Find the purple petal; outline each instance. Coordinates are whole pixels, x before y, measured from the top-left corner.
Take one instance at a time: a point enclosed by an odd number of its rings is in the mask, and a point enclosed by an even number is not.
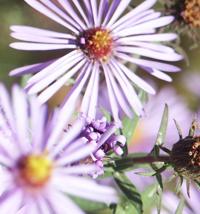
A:
[[[68,75],[63,79],[66,79],[66,81],[70,78],[74,76],[74,75],[80,67],[82,64],[83,66],[86,60],[83,59],[82,55],[78,55],[77,57],[71,58],[65,62],[61,63],[53,69],[52,68],[51,74],[50,74],[33,85],[33,86],[29,88],[29,94],[35,94],[43,90],[48,86],[51,84],[60,77],[61,78],[63,78],[62,74],[63,75],[65,73]],[[57,62],[56,60],[55,64],[51,64],[52,66],[56,64],[57,64]],[[30,82],[27,86],[28,88],[29,86]],[[44,69],[43,71],[40,72],[44,72]],[[31,82],[31,80],[28,81]],[[52,72],[55,71],[57,72]],[[60,61],[59,59],[58,61]],[[66,83],[65,81],[64,83]]]
[[[72,202],[70,198],[66,197],[62,190],[58,192],[59,191],[52,190],[51,192],[50,190],[46,196],[47,199],[49,204],[50,204],[53,209],[55,213],[59,214],[70,213],[68,212],[75,214],[84,214],[84,212],[78,207],[77,206],[74,202]],[[59,204],[58,202],[59,200]]]
[[[83,98],[81,106],[80,111],[87,115],[87,117],[92,118],[92,119],[95,118],[97,105],[98,92],[99,80],[99,65],[95,64],[94,63],[94,68],[92,73],[87,87]]]
[[[112,27],[112,29],[115,27],[120,25],[128,20],[130,20],[138,14],[139,14],[144,11],[150,8],[155,4],[157,0],[147,0],[145,1],[141,4],[132,10],[127,14],[121,18],[116,22],[115,23]]]
[[[124,93],[122,89],[118,87],[118,83],[116,83],[116,82],[114,78],[114,77],[111,72],[108,72],[108,74],[110,81],[112,87],[115,94],[116,100],[117,98],[118,103],[123,110],[126,114],[127,115],[131,118],[133,117],[133,112],[130,107],[130,106],[125,97]]]
[[[116,191],[113,188],[99,185],[92,181],[84,178],[83,177],[67,176],[63,176],[63,178],[60,176],[56,178],[53,180],[55,188],[58,188],[58,190],[68,193],[68,194],[76,196],[95,201],[103,202],[107,204],[109,204],[113,202],[117,202],[118,199]]]
[[[71,44],[65,44],[67,45],[61,44],[52,44],[36,43],[30,43],[20,42],[17,42],[10,44],[11,45],[9,46],[15,49],[30,51],[42,51],[51,50],[68,49],[74,49],[78,46]]]
[[[8,192],[2,195],[1,194],[0,200],[1,214],[6,214],[10,213],[12,207],[12,213],[17,213],[17,211],[21,208],[23,200],[23,195],[21,191],[19,190],[15,190]]]
[[[143,109],[142,104],[137,95],[134,89],[128,80],[123,74],[124,73],[119,72],[119,71],[117,72],[116,68],[111,65],[110,66],[111,70],[118,81],[119,85],[120,85],[127,100],[131,106],[134,110],[137,115],[142,115],[143,113]]]
[[[31,84],[36,83],[42,79],[48,76],[53,73],[56,73],[57,69],[61,66],[67,62],[69,62],[74,59],[80,56],[81,54],[82,56],[82,53],[76,50],[74,51],[73,51],[60,58],[53,63],[49,66],[45,68],[39,72],[37,73],[28,80],[28,84]]]
[[[113,60],[112,62],[116,68],[117,68],[117,67],[121,69],[121,70],[124,74],[125,75],[135,84],[139,87],[141,88],[148,93],[153,94],[155,94],[155,90],[147,83],[133,72],[121,63],[120,64],[117,60]],[[118,72],[120,72],[119,70]]]
[[[75,122],[67,133],[63,137],[58,144],[57,140],[63,132],[64,125],[65,127],[67,123],[63,117],[63,113],[61,112],[59,112],[58,118],[57,120],[58,124],[54,129],[50,136],[46,146],[48,150],[51,150],[50,156],[55,156],[62,150],[69,145],[80,133],[83,128],[85,124],[85,119],[81,117]],[[62,120],[59,124],[59,119],[62,119]],[[63,120],[64,120],[64,124],[63,121]]]
[[[35,73],[43,69],[54,62],[56,60],[53,60],[49,61],[41,63],[34,64],[26,66],[21,67],[13,70],[8,74],[11,76],[20,76],[26,74],[30,74]]]
[[[139,24],[133,27],[127,28],[123,30],[117,32],[117,34],[119,37],[128,36],[134,35],[136,30],[139,31],[141,30],[142,31],[145,29],[152,29],[161,27],[167,25],[173,21],[174,19],[174,17],[170,16],[166,16],[164,17],[158,18],[150,21]]]
[[[16,140],[21,151],[26,152],[30,151],[31,147],[29,136],[29,128],[28,130],[29,125],[28,108],[28,106],[26,96],[24,92],[17,86],[15,85],[12,90],[13,104],[13,111],[15,120],[16,128],[16,135],[17,139]]]
[[[11,36],[16,39],[23,40],[21,41],[33,42],[40,43],[57,44],[63,44],[65,45],[70,43],[70,40],[66,39],[54,38],[41,36],[37,36],[23,33],[11,33]]]
[[[72,153],[67,155],[68,156],[59,157],[56,161],[56,165],[59,166],[64,166],[68,164],[74,163],[78,161],[82,160],[88,157],[90,157],[90,153],[91,154],[95,151],[96,147],[97,146],[92,144],[89,144],[85,145],[85,146],[78,149]]]
[[[113,117],[116,122],[120,124],[121,122],[119,118],[119,110],[115,95],[111,86],[111,84],[108,74],[108,72],[111,72],[106,68],[108,67],[103,65],[104,75],[105,75],[106,83],[108,91],[108,95],[110,103],[110,105]]]
[[[121,53],[117,53],[116,55],[121,58],[123,59],[131,62],[142,67],[142,66],[156,69],[168,72],[176,72],[180,71],[180,68],[177,67],[169,64],[163,63],[158,62],[149,60],[139,59],[132,57],[129,56]]]
[[[75,39],[76,37],[70,34],[57,32],[44,29],[38,28],[27,26],[19,25],[21,26],[15,25],[13,26],[11,26],[10,29],[16,33],[30,35],[37,37],[37,36],[44,37],[54,38],[69,39]]]
[[[69,24],[61,18],[46,7],[42,4],[40,3],[36,0],[25,0],[26,4],[27,3],[35,9],[45,15],[51,19],[67,28],[76,34],[78,34],[78,31],[70,24]]]
[[[41,102],[39,103],[43,103],[45,102],[51,97],[63,86],[64,86],[67,81],[74,76],[85,63],[85,60],[83,60],[75,66],[64,75],[56,81],[49,86],[39,94],[38,99]]]
[[[64,0],[58,0],[58,1],[60,4],[71,17],[82,29],[83,30],[85,30],[87,27],[84,23],[79,17],[72,6],[68,1]]]
[[[115,22],[125,10],[128,6],[131,0],[123,0],[125,1],[120,1],[112,16],[106,25],[107,29],[108,28],[114,23],[115,23]]]
[[[115,49],[120,52],[134,54],[151,58],[160,60],[169,61],[179,61],[184,58],[180,55],[174,52],[166,53],[159,52],[151,50],[144,48],[135,47],[125,46],[120,46]]]

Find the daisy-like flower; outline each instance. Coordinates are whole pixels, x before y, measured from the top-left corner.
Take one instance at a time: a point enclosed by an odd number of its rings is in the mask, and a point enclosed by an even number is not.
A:
[[[48,214],[53,213],[57,214],[64,213],[83,213],[80,208],[76,206],[68,196],[75,196],[106,203],[116,202],[117,198],[115,190],[109,187],[101,186],[84,176],[96,171],[96,164],[81,164],[81,160],[86,159],[90,154],[96,150],[96,145],[87,143],[89,141],[83,136],[78,137],[82,130],[85,120],[81,118],[74,122],[67,132],[63,132],[63,124],[61,127],[57,121],[58,111],[50,117],[47,113],[47,109],[36,102],[36,98],[27,99],[23,91],[17,86],[13,87],[12,93],[13,95],[11,100],[4,86],[0,85],[0,145],[0,161],[2,168],[0,179],[1,184],[0,209],[2,214],[15,213]]]
[[[57,50],[62,49],[67,50],[66,55],[60,58],[37,64],[27,66],[13,70],[10,75],[15,75],[34,74],[29,80],[26,88],[30,94],[39,93],[39,99],[43,104],[54,94],[72,77],[76,79],[73,87],[67,96],[63,105],[63,109],[67,109],[69,105],[73,105],[82,91],[85,91],[81,106],[80,111],[85,113],[91,118],[95,118],[98,95],[98,88],[100,79],[105,79],[107,84],[107,92],[109,96],[110,104],[115,121],[120,122],[119,115],[119,111],[123,110],[128,117],[132,117],[134,112],[140,116],[143,111],[143,107],[137,95],[137,91],[134,86],[141,88],[147,92],[153,94],[155,93],[154,89],[142,79],[129,69],[124,63],[132,63],[137,65],[155,77],[171,82],[171,78],[164,72],[178,72],[180,69],[164,61],[170,62],[180,60],[183,58],[171,48],[165,45],[161,45],[160,42],[167,42],[175,39],[176,35],[172,33],[157,33],[157,29],[170,24],[173,20],[172,16],[161,17],[161,12],[156,12],[151,8],[156,2],[156,0],[147,0],[135,8],[125,14],[131,0],[126,0],[122,1],[116,0],[109,1],[105,0],[98,1],[96,0],[74,1],[59,0],[55,1],[47,0],[26,0],[24,1],[38,11],[66,28],[67,32],[62,33],[36,28],[25,26],[12,26],[12,37],[25,42],[11,43],[11,48],[30,51],[36,51]]]

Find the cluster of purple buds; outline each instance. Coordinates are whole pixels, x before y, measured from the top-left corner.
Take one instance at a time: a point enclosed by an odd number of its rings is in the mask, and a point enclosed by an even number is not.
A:
[[[94,161],[99,168],[99,170],[98,174],[102,174],[103,172],[103,161],[105,157],[106,156],[107,156],[109,152],[113,152],[117,155],[119,155],[119,156],[123,154],[123,150],[122,147],[124,147],[126,143],[126,139],[123,135],[119,135],[115,134],[115,130],[116,131],[118,127],[114,123],[110,122],[109,123],[105,117],[101,118],[103,119],[95,120],[87,120],[87,124],[85,128],[82,133],[82,136],[86,137],[88,139],[88,143],[97,145],[97,150],[92,154],[91,155],[92,161]]]

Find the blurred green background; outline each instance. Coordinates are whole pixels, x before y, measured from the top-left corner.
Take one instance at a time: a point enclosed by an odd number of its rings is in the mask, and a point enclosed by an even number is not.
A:
[[[35,11],[28,5],[22,0],[0,0],[0,60],[0,80],[8,86],[15,82],[20,80],[17,78],[9,77],[8,75],[9,71],[17,67],[50,59],[55,57],[55,55],[61,55],[63,51],[57,52],[53,51],[47,52],[34,52],[18,51],[10,48],[9,43],[16,41],[10,37],[10,31],[9,27],[16,24],[27,25],[38,27],[48,28],[56,30],[57,29],[63,31],[62,27],[56,24],[49,19]],[[189,92],[185,86],[185,84],[182,80],[185,75],[189,75],[195,73],[200,76],[200,47],[191,50],[192,42],[187,36],[181,38],[181,46],[187,55],[189,60],[189,64],[184,61],[179,63],[183,70],[182,72],[170,75],[174,78],[173,85],[177,90],[180,94],[184,95],[189,105],[195,110],[199,104],[199,100],[193,93]],[[156,78],[153,78],[157,85],[161,86],[169,84],[161,80],[156,80]],[[187,80],[190,81],[190,79]]]

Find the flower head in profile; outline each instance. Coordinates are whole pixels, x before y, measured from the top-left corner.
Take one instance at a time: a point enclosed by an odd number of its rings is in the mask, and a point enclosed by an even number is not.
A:
[[[76,0],[72,1],[57,0],[57,1],[45,0],[24,0],[32,7],[59,24],[65,27],[68,31],[63,33],[25,26],[11,26],[12,36],[24,42],[11,43],[11,47],[22,50],[33,51],[59,50],[63,48],[67,52],[63,57],[45,62],[27,66],[13,70],[10,75],[34,74],[29,80],[26,88],[30,94],[39,93],[39,99],[43,104],[53,95],[71,78],[76,78],[75,82],[71,90],[66,97],[63,107],[65,109],[74,104],[83,90],[84,94],[80,110],[91,118],[95,118],[99,84],[100,80],[105,79],[107,86],[107,91],[114,120],[120,122],[119,115],[119,111],[123,110],[128,117],[132,117],[134,112],[140,116],[143,112],[143,107],[137,95],[137,91],[138,87],[149,93],[154,94],[155,92],[153,88],[128,68],[125,63],[132,63],[140,67],[148,73],[156,77],[171,82],[171,78],[164,72],[176,72],[181,70],[169,63],[179,60],[183,58],[170,47],[160,44],[160,42],[167,42],[175,39],[176,35],[172,33],[157,33],[157,29],[170,24],[173,20],[172,16],[161,17],[161,12],[156,12],[151,8],[156,2],[156,0],[147,0],[127,13],[127,8],[131,0],[120,1],[116,0],[108,1],[86,0],[82,2]]]
[[[83,213],[80,208],[73,203],[69,196],[75,196],[106,203],[116,202],[117,198],[115,190],[109,187],[99,185],[85,176],[94,172],[98,169],[95,164],[81,164],[81,160],[85,160],[90,154],[96,150],[96,145],[87,143],[87,139],[83,136],[79,136],[85,123],[83,118],[77,119],[67,132],[63,132],[64,124],[58,123],[60,112],[57,112],[50,117],[47,113],[47,109],[43,106],[39,105],[35,98],[28,99],[22,90],[17,86],[13,87],[11,100],[4,86],[0,85],[1,92],[0,97],[0,161],[2,165],[0,180],[1,184],[0,205],[1,213],[4,214],[10,213],[11,208],[13,213],[27,213],[40,214],[55,213],[55,214],[66,213]]]

